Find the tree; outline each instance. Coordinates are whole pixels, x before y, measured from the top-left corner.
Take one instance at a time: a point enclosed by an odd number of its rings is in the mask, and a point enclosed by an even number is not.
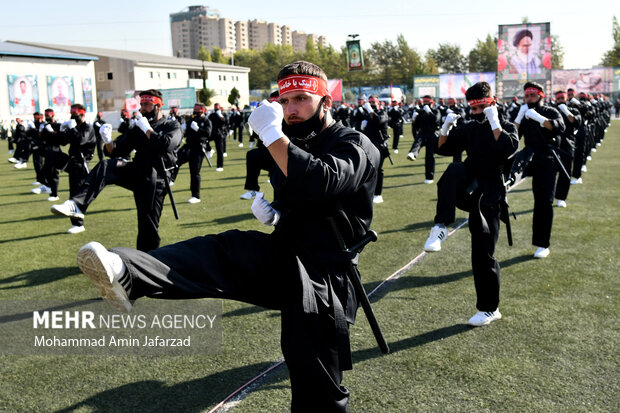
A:
[[[469,70],[471,72],[497,72],[497,66],[498,53],[497,48],[497,39],[493,38],[489,33],[484,41],[478,39],[474,48],[470,51],[468,56]]]
[[[212,52],[212,61],[216,63],[220,63],[224,64],[228,63],[228,59],[224,56],[221,49],[217,47],[213,47]]]
[[[620,66],[620,27],[617,19],[614,15],[612,22],[612,35],[614,43],[613,47],[603,55],[601,63],[604,66],[612,67],[616,66]]]
[[[199,101],[203,103],[207,106],[210,106],[212,102],[211,103],[211,99],[214,95],[215,97],[215,92],[212,90],[205,87],[202,87],[204,88],[200,90],[199,95]]]
[[[211,104],[210,98],[216,95],[214,91],[207,88],[206,83],[207,73],[205,67],[205,61],[210,61],[211,57],[210,51],[203,46],[201,46],[199,50],[198,55],[199,59],[202,60],[202,79],[203,87],[200,91],[198,95],[198,100],[208,106]]]
[[[445,43],[440,43],[437,50],[430,49],[427,54],[434,59],[439,68],[448,73],[462,73],[467,71],[468,65],[467,58],[461,54],[460,45]]]
[[[210,51],[203,46],[202,44],[198,52],[198,59],[204,61],[202,62],[208,61],[208,62],[212,61],[212,57]]]
[[[552,65],[552,69],[563,69],[564,50],[560,42],[558,35],[551,35],[551,51]]]
[[[237,88],[235,87],[233,87],[227,100],[232,105],[233,105],[237,106],[240,98],[241,96]]]

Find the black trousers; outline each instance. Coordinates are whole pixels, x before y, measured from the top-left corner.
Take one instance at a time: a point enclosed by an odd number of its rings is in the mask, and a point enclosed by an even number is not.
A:
[[[233,140],[237,140],[238,138],[239,143],[242,143],[243,141],[243,124],[241,124],[236,126],[235,126],[232,128],[233,132]]]
[[[137,209],[138,225],[137,248],[142,251],[149,251],[159,247],[160,239],[158,232],[158,228],[165,195],[165,184],[163,179],[156,179],[155,189],[146,174],[133,163],[119,158],[113,158],[99,162],[88,175],[77,193],[72,194],[71,198],[84,213],[106,185],[114,184],[132,191]]]
[[[31,140],[28,138],[20,138],[16,143],[16,147],[14,155],[14,158],[22,162],[27,162],[30,156],[31,152]]]
[[[348,390],[341,386],[342,372],[339,368],[337,338],[334,322],[326,308],[319,307],[319,313],[306,314],[303,310],[299,292],[301,286],[294,269],[296,258],[283,247],[276,244],[272,235],[254,231],[243,232],[232,230],[220,234],[194,238],[145,253],[127,248],[115,248],[110,250],[120,255],[128,270],[121,283],[128,286],[129,300],[145,296],[165,299],[202,298],[207,297],[232,299],[281,311],[281,348],[290,373],[292,393],[291,412],[346,412],[349,394]]]
[[[59,147],[54,148],[48,147],[45,150],[45,155],[44,162],[42,168],[42,182],[40,179],[41,184],[48,186],[52,191],[52,196],[57,196],[57,192],[59,180],[59,174],[58,169],[56,166],[56,154],[61,152]]]
[[[403,135],[403,123],[399,123],[393,126],[393,134],[392,149],[398,149],[399,139],[400,141],[400,136]]]
[[[471,196],[466,190],[472,179],[467,176],[467,172],[463,163],[457,162],[449,165],[438,182],[437,187],[438,199],[436,209],[435,223],[447,225],[454,223],[456,207],[469,212],[469,229],[471,236],[471,251],[472,269],[477,299],[476,308],[480,311],[494,311],[498,308],[500,285],[500,265],[494,256],[494,252],[498,238],[500,222],[500,203],[502,199],[502,192],[489,190],[483,193],[475,190]]]
[[[435,165],[435,160],[434,155],[436,140],[437,139],[435,135],[426,135],[418,134],[415,138],[412,146],[409,152],[413,152],[417,157],[422,146],[426,146],[425,157],[425,179],[431,180],[434,179]]]
[[[200,193],[201,177],[200,172],[204,157],[205,156],[201,148],[196,146],[191,146],[186,144],[178,150],[176,168],[173,169],[170,180],[175,181],[179,170],[182,165],[189,162],[190,176],[190,189],[193,197],[200,199]]]
[[[58,196],[58,170],[67,172],[69,176],[69,190],[71,199],[77,194],[78,194],[89,173],[87,163],[79,160],[62,152],[53,152],[50,167],[51,175],[46,175],[46,179],[52,178],[48,180],[51,191],[51,196]],[[81,218],[70,218],[72,225],[79,226],[83,226],[85,221]],[[55,176],[53,175],[55,171]]]
[[[35,171],[36,177],[36,181],[43,183],[44,180],[43,167],[45,160],[45,149],[40,147],[32,151],[33,159],[33,163]]]
[[[546,153],[541,154],[535,153],[528,170],[528,175],[532,176],[532,189],[534,197],[533,228],[532,244],[539,247],[545,248],[549,247],[554,214],[553,209],[553,203],[555,195],[557,168],[556,161],[552,154]]]
[[[574,156],[572,166],[572,171],[571,175],[576,178],[580,178],[582,175],[582,168],[585,164],[587,155],[586,150],[586,146],[587,136],[585,130],[580,130],[576,136],[575,143]]]
[[[225,142],[225,137],[221,137],[217,136],[219,137],[215,137],[211,140],[214,142],[217,156],[216,165],[217,168],[223,168],[224,164],[224,157],[223,155],[225,151],[226,153]]]
[[[566,200],[569,192],[570,186],[570,177],[565,174],[560,170],[558,175],[555,192],[555,198],[562,200]],[[571,169],[573,162],[573,157],[574,149],[570,148],[563,148],[563,152],[559,154],[560,159],[565,170],[570,174]]]
[[[259,191],[260,187],[258,180],[261,170],[270,171],[275,164],[273,159],[267,148],[261,146],[250,150],[246,154],[246,178],[244,188],[249,191]]]

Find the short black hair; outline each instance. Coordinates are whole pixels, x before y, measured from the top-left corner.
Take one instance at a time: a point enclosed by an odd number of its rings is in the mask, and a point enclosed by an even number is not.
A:
[[[71,107],[72,109],[75,108],[80,110],[84,110],[85,112],[86,109],[84,105],[77,103],[76,104],[72,104]]]
[[[474,100],[481,99],[489,97],[492,97],[492,92],[491,87],[489,83],[482,81],[484,82],[478,82],[473,85],[469,88],[467,90],[465,94],[467,100]]]
[[[278,98],[279,96],[279,90],[277,90],[273,92],[268,96],[273,99],[274,98]]]
[[[280,71],[277,78],[278,81],[281,80],[290,75],[299,74],[312,76],[320,78],[326,81],[328,80],[326,75],[324,71],[318,66],[312,63],[305,61],[301,60],[289,64],[283,67]]]
[[[530,39],[533,39],[533,35],[532,32],[527,29],[523,29],[516,34],[513,39],[513,47],[517,47],[520,41],[525,37],[530,37]]]
[[[161,98],[163,97],[161,92],[159,90],[155,89],[147,89],[149,90],[145,90],[139,93],[139,96],[147,95]]]
[[[544,91],[544,89],[542,85],[536,82],[535,82],[529,81],[531,82],[526,82],[523,88],[524,91],[529,88],[535,88],[542,92]]]

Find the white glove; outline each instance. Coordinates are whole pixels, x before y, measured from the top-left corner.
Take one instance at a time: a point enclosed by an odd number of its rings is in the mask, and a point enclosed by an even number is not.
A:
[[[366,127],[368,122],[367,120],[362,120],[361,125],[360,123],[360,127],[362,131],[365,130]]]
[[[568,117],[573,116],[573,115],[568,109],[566,105],[567,104],[561,104],[557,107]]]
[[[372,107],[369,102],[366,102],[363,106],[363,107],[368,113],[372,113],[375,111],[372,108]]]
[[[149,130],[153,130],[147,118],[139,114],[136,120],[135,124],[146,134]]]
[[[418,111],[414,111],[412,115],[412,121],[416,121],[415,120],[419,114],[419,112]]]
[[[48,124],[45,126],[45,130],[46,130],[51,133],[55,132],[54,131],[54,130],[50,124]]]
[[[134,118],[130,119],[130,127],[131,127],[135,126],[136,122],[136,119],[132,119]]]
[[[195,131],[198,131],[199,130],[199,126],[198,125],[195,121],[191,121],[193,122],[190,125],[191,129]]]
[[[427,105],[425,105],[424,104],[423,109],[426,113],[431,114],[432,112],[431,108]]]
[[[66,121],[62,123],[60,127],[60,131],[62,132],[66,130],[68,126],[68,121]]]
[[[219,116],[219,117],[223,119],[224,117],[221,112],[222,111],[218,109],[218,110],[214,112]]]
[[[254,215],[259,221],[265,225],[270,226],[276,225],[279,220],[280,216],[280,212],[273,208],[268,201],[264,199],[264,192],[258,192],[252,204],[251,208]]]
[[[268,102],[267,100],[263,100],[258,108],[253,111],[248,120],[248,122],[252,128],[259,136],[263,143],[267,147],[285,135],[282,131],[283,113],[282,106],[277,102]]]
[[[539,114],[533,109],[530,109],[526,111],[525,118],[533,120],[539,123],[541,127],[544,127],[544,122],[548,119],[543,116]]]
[[[67,127],[68,129],[72,129],[76,127],[77,126],[77,122],[73,119],[69,119],[71,120],[67,121]]]
[[[571,98],[570,102],[578,106],[581,106],[581,102],[577,99],[574,97],[572,98]]]
[[[514,121],[514,123],[521,124],[526,112],[528,111],[528,107],[527,104],[522,104],[524,105],[521,105],[520,109]]]
[[[119,121],[119,123],[117,127],[117,129],[121,127],[120,126],[124,123],[124,119],[123,121],[122,117]]]
[[[186,123],[182,123],[181,125],[181,129],[185,132],[187,128],[187,127]]]
[[[39,127],[39,132],[40,134],[45,127],[45,124],[43,123],[41,123]]]
[[[450,109],[447,109],[446,113],[451,114],[449,113],[454,113],[454,111]]]
[[[101,123],[97,121],[95,122],[94,123],[94,127],[99,128],[103,125],[99,124]]]
[[[512,102],[511,106],[509,107],[513,109],[517,107],[515,106],[517,106],[515,102]]]
[[[459,115],[452,113],[447,115],[440,132],[442,136],[447,136],[449,132],[454,126],[460,115]]]
[[[111,124],[105,123],[99,128],[99,132],[101,136],[104,143],[108,144],[112,142],[112,126]]]
[[[30,120],[28,120],[26,126],[26,128],[27,130],[35,128],[35,124]]]
[[[500,129],[501,127],[500,125],[498,111],[496,106],[495,105],[491,105],[491,106],[485,108],[483,111],[485,115],[488,120],[492,130]]]

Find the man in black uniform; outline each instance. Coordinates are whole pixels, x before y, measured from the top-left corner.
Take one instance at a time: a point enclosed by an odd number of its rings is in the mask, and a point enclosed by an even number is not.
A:
[[[227,134],[227,121],[226,117],[222,112],[219,104],[215,102],[213,112],[209,114],[208,118],[212,127],[210,140],[214,141],[217,155],[217,159],[216,172],[223,172],[224,159],[227,155],[225,146]]]
[[[95,134],[97,145],[96,143],[97,152],[97,156],[99,161],[103,160],[104,158],[103,146],[104,144],[100,134],[99,130],[104,123],[103,116],[102,112],[97,112],[96,118],[93,123],[93,127]]]
[[[41,170],[41,186],[31,189],[31,193],[39,194],[44,193],[49,194],[48,201],[56,201],[59,199],[57,193],[59,177],[58,170],[54,163],[57,157],[57,152],[61,152],[58,134],[61,125],[55,121],[53,109],[49,108],[44,111],[45,120],[41,125],[39,134],[41,147],[44,154],[44,161]],[[52,188],[57,192],[52,194]]]
[[[80,218],[83,223],[84,214],[89,206],[106,185],[115,184],[133,191],[138,217],[138,227],[137,248],[142,251],[149,251],[158,247],[160,242],[158,229],[165,193],[165,173],[175,165],[177,149],[182,139],[182,133],[178,122],[165,119],[161,111],[163,105],[161,91],[151,89],[140,93],[141,105],[140,111],[141,115],[137,117],[135,125],[129,128],[127,132],[113,141],[111,137],[112,127],[108,124],[102,125],[101,134],[106,145],[105,150],[113,158],[99,162],[88,176],[78,191],[72,193],[70,199],[59,205],[53,205],[51,209],[54,214],[68,216],[73,220]],[[132,162],[116,157],[116,151],[125,154],[133,149],[137,150]]]
[[[414,142],[406,158],[413,161],[417,158],[419,151],[422,146],[426,146],[425,163],[425,184],[432,184],[434,181],[435,165],[434,150],[436,145],[437,133],[440,123],[440,114],[439,110],[433,108],[433,101],[431,96],[427,95],[422,99],[423,104],[422,109],[413,113],[412,120],[412,130],[414,138]]]
[[[436,209],[435,224],[425,245],[426,251],[437,251],[441,249],[441,242],[448,236],[445,226],[455,221],[455,207],[469,212],[469,228],[471,235],[471,247],[472,267],[477,298],[476,306],[478,311],[469,321],[469,325],[478,326],[486,325],[501,318],[499,310],[500,267],[494,256],[495,247],[497,243],[500,223],[500,205],[504,202],[505,192],[502,167],[507,159],[515,154],[518,148],[519,140],[515,126],[500,120],[489,83],[479,81],[466,91],[466,97],[470,106],[471,121],[452,129],[460,115],[452,113],[447,115],[440,133],[437,152],[442,155],[452,155],[466,151],[467,159],[463,162],[454,162],[450,164],[440,179],[437,186],[438,199]]]
[[[119,124],[117,129],[120,134],[124,134],[128,131],[129,127],[133,125],[135,121],[129,117],[129,111],[125,109],[122,109],[120,115],[120,119]]]
[[[185,163],[189,161],[190,175],[190,187],[192,195],[188,202],[192,204],[201,202],[200,193],[201,177],[200,172],[204,157],[207,156],[206,149],[206,144],[211,134],[211,123],[205,114],[206,108],[204,104],[200,103],[195,103],[193,111],[193,116],[188,120],[185,132],[186,142],[179,150],[176,165],[171,175],[171,182],[175,181],[180,167]]]
[[[89,173],[88,164],[93,157],[96,145],[96,140],[93,127],[85,121],[85,117],[86,111],[84,106],[80,104],[73,104],[71,107],[71,119],[60,125],[60,129],[56,136],[57,142],[61,145],[69,145],[68,155],[62,152],[53,152],[53,159],[52,163],[53,167],[61,171],[66,171],[69,175],[69,183],[70,197],[76,196]],[[72,226],[67,233],[74,234],[85,231],[84,225],[83,215],[71,215],[71,219]],[[51,196],[56,197],[58,194],[58,181],[50,181],[51,187]]]
[[[561,137],[560,145],[558,150],[560,159],[564,168],[560,170],[556,185],[555,194],[557,200],[556,207],[567,207],[566,201],[570,187],[571,178],[570,177],[574,155],[575,147],[575,138],[578,132],[581,122],[581,117],[578,109],[567,106],[567,93],[562,90],[555,92],[555,106],[561,114],[566,128]]]
[[[524,86],[524,102],[514,122],[519,131],[519,136],[524,136],[525,146],[515,158],[511,181],[514,181],[514,173],[523,171],[532,178],[532,189],[534,197],[533,227],[532,244],[538,247],[534,255],[535,259],[548,257],[553,219],[553,206],[556,178],[558,169],[556,149],[559,145],[561,136],[565,129],[565,125],[561,115],[556,109],[543,104],[544,93],[542,85],[534,82],[527,82]]]
[[[352,126],[350,120],[352,111],[350,107],[344,102],[342,102],[342,103],[335,112],[334,117],[334,119],[341,122],[344,126],[348,127]]]
[[[358,98],[358,106],[353,110],[351,126],[352,127],[360,132],[362,130],[361,127],[362,122],[367,119],[368,114],[363,107],[366,103],[365,96],[363,96]]]
[[[381,108],[376,97],[371,95],[368,99],[368,102],[364,104],[363,109],[367,114],[367,118],[362,123],[362,131],[371,141],[379,151],[381,157],[379,165],[377,167],[377,182],[373,199],[373,203],[383,203],[382,191],[384,175],[383,166],[385,160],[389,155],[389,150],[387,146],[388,132],[387,134],[388,122],[388,116],[383,108]]]
[[[389,120],[388,124],[393,130],[393,136],[392,147],[394,154],[398,154],[398,145],[399,141],[403,136],[404,110],[400,106],[396,100],[391,101],[391,106],[388,112]]]
[[[19,169],[23,169],[27,167],[27,162],[31,154],[32,138],[31,134],[33,130],[36,132],[34,123],[30,120],[24,121],[18,118],[17,117],[15,130],[13,134],[16,149],[15,150],[14,157],[9,158],[9,162],[15,163],[14,168]]]
[[[243,147],[243,131],[244,125],[243,114],[239,111],[237,107],[232,107],[231,110],[228,121],[233,132],[233,140],[238,140],[238,147]]]
[[[291,412],[346,412],[349,393],[341,384],[343,370],[351,369],[348,323],[354,322],[357,301],[344,270],[352,258],[342,256],[328,218],[333,217],[348,247],[365,235],[372,220],[372,198],[380,154],[365,136],[332,120],[329,110],[331,103],[325,73],[316,65],[301,61],[286,65],[278,75],[281,104],[265,102],[252,113],[249,121],[277,163],[271,178],[276,200],[271,204],[263,198],[257,198],[252,207],[253,214],[265,225],[276,225],[273,233],[231,230],[220,234],[195,238],[146,253],[126,248],[106,249],[99,243],[88,243],[78,252],[78,265],[99,287],[105,299],[112,305],[130,307],[130,301],[145,296],[164,298],[188,298],[215,297],[238,300],[281,311],[281,346],[290,374],[292,393]]]

